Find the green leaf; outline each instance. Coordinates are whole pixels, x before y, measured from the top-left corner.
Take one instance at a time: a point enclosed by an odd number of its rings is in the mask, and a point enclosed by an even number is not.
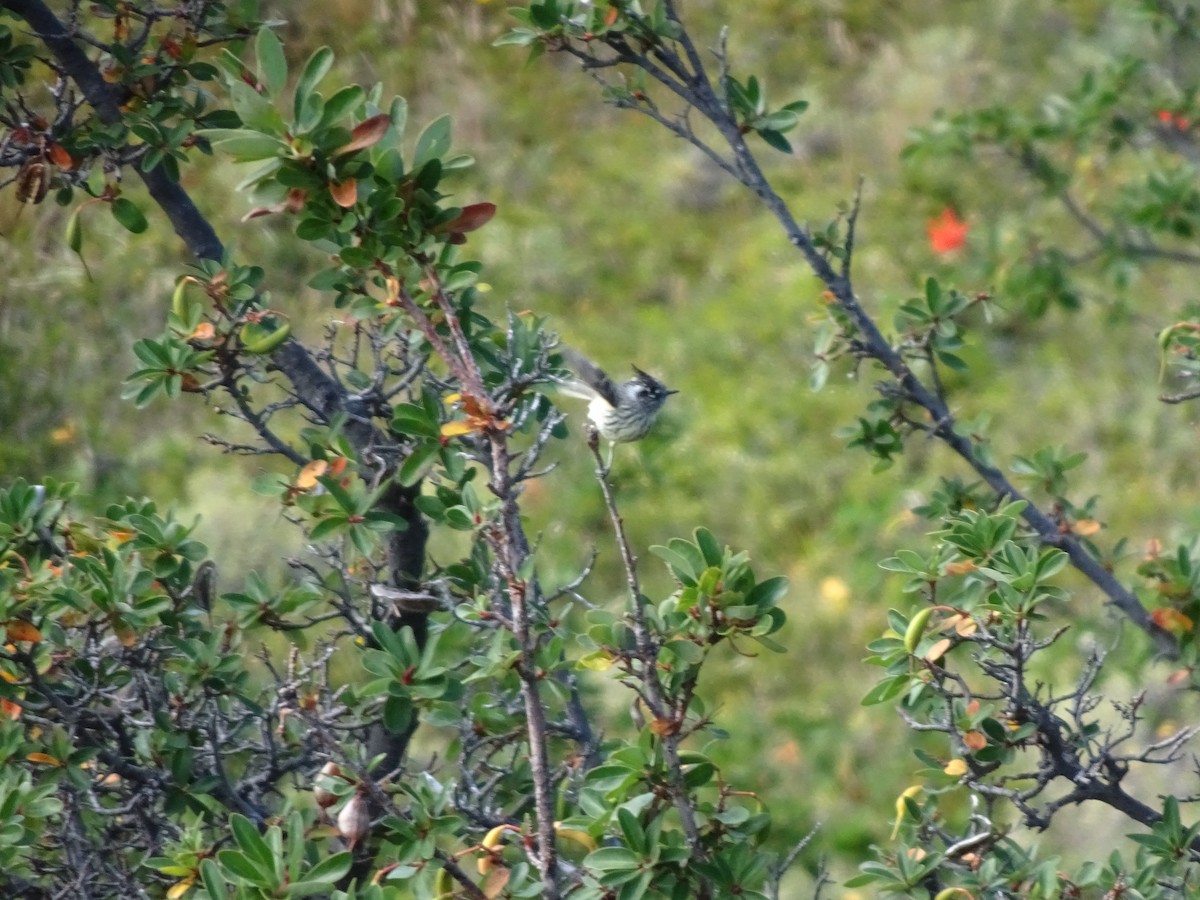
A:
[[[202,882],[206,891],[213,900],[223,900],[227,897],[228,889],[228,884],[222,874],[216,861],[210,857],[201,861],[199,869]]]
[[[138,207],[131,201],[123,197],[118,197],[112,201],[111,210],[114,217],[122,226],[132,233],[139,234],[145,231],[148,226],[148,221]]]
[[[276,135],[284,132],[284,124],[281,116],[270,99],[245,82],[239,80],[231,83],[229,89],[232,105],[239,118],[246,127],[257,132]]]
[[[661,545],[650,546],[650,552],[665,561],[677,579],[689,586],[695,585],[698,574],[692,565],[689,559],[672,549]]]
[[[754,130],[768,145],[780,151],[788,154],[792,153],[792,148],[790,142],[778,131],[767,128],[759,128]]]
[[[761,609],[770,606],[774,606],[786,593],[789,588],[789,582],[787,578],[782,576],[776,576],[758,583],[750,592],[746,599],[747,604]]]
[[[75,209],[71,214],[67,222],[66,229],[66,239],[69,249],[79,255],[82,246],[83,234],[81,219],[82,206]]]
[[[866,706],[875,705],[892,699],[904,692],[908,685],[909,675],[901,674],[884,679],[871,688],[861,701],[861,705]]]
[[[256,827],[244,816],[240,814],[234,814],[230,820],[230,826],[239,846],[249,859],[265,872],[270,873],[274,871],[274,855]]]
[[[417,140],[413,165],[414,170],[418,170],[429,161],[439,159],[447,153],[451,144],[451,134],[452,120],[449,115],[443,115],[432,122],[422,131]]]
[[[330,47],[322,47],[313,52],[305,64],[297,84],[294,99],[294,117],[298,121],[303,119],[309,100],[317,85],[329,71],[334,60],[334,55]]]
[[[397,476],[402,486],[409,487],[416,484],[425,475],[439,451],[440,447],[438,443],[431,442],[420,445],[414,449],[401,466]]]
[[[255,53],[257,61],[257,77],[270,97],[276,97],[286,84],[288,68],[281,41],[269,27],[263,26],[258,32],[255,43]]]
[[[640,857],[628,849],[621,847],[604,847],[589,854],[584,861],[585,868],[601,871],[616,871],[637,869],[640,864]]]
[[[365,92],[360,85],[351,85],[342,88],[326,101],[322,113],[319,127],[330,127],[357,110],[365,100]]]
[[[258,886],[267,887],[271,885],[273,881],[271,873],[261,871],[250,859],[245,853],[235,850],[227,849],[218,852],[218,859],[221,865],[233,875]]]
[[[348,873],[352,863],[352,854],[348,852],[342,852],[321,861],[305,874],[304,880],[308,882],[316,882],[331,883],[339,880]]]
[[[695,542],[700,549],[704,559],[708,566],[719,567],[723,560],[724,555],[720,546],[710,531],[705,528],[697,528],[694,533]]]
[[[239,162],[249,162],[291,155],[291,148],[282,140],[274,136],[246,129],[211,129],[198,131],[197,134],[208,139],[217,148],[233,157]]]

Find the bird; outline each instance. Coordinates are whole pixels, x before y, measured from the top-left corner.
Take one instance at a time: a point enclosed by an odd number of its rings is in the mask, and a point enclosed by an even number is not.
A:
[[[589,401],[588,415],[599,434],[614,444],[637,441],[646,436],[652,428],[668,396],[679,392],[667,388],[663,383],[634,365],[634,377],[619,384],[615,383],[599,366],[570,348],[564,350],[564,358],[579,378],[563,382],[561,390],[566,395]]]

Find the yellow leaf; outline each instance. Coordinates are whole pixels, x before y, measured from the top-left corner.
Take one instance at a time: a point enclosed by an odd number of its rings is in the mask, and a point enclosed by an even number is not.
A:
[[[188,878],[178,882],[169,889],[166,896],[169,900],[177,900],[188,892],[194,883],[194,878]]]
[[[445,423],[441,427],[440,432],[443,437],[453,437],[468,434],[475,430],[467,421],[457,420]]]
[[[1075,522],[1071,529],[1074,534],[1082,536],[1090,536],[1100,531],[1102,527],[1101,523],[1095,520],[1087,519],[1083,519]]]
[[[318,479],[328,470],[328,463],[324,460],[314,460],[303,467],[296,481],[296,487],[301,490],[305,491],[310,490],[318,484]]]
[[[896,818],[891,837],[894,840],[898,833],[907,809],[907,800],[914,798],[923,790],[923,786],[919,784],[908,786],[895,801]]]
[[[959,777],[968,771],[968,766],[964,760],[956,758],[951,760],[943,769],[944,773],[953,777]]]
[[[62,762],[56,758],[47,754],[39,752],[35,752],[27,755],[27,761],[35,763],[40,763],[55,766],[63,766]]]

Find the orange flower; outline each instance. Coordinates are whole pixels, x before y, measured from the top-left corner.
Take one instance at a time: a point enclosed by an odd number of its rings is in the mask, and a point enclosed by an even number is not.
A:
[[[936,253],[943,254],[951,252],[963,246],[970,226],[964,221],[960,220],[952,209],[945,208],[938,219],[932,220],[927,223],[927,232],[929,236],[931,248]]]

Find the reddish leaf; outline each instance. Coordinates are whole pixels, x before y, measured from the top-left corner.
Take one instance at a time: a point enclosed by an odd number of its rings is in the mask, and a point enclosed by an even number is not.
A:
[[[51,143],[47,149],[47,156],[54,165],[61,169],[73,169],[75,166],[75,162],[69,153],[60,145],[56,143]]]
[[[459,215],[454,219],[435,228],[436,233],[462,234],[476,230],[484,225],[493,218],[497,209],[495,203],[483,202],[464,207]]]
[[[259,206],[252,209],[241,217],[240,221],[245,222],[257,218],[274,214],[279,211],[279,207],[263,207]]]
[[[293,188],[288,192],[285,204],[285,209],[291,213],[297,213],[302,211],[307,201],[307,191],[300,188]]]
[[[351,140],[336,151],[334,155],[339,156],[372,146],[381,140],[391,125],[391,117],[387,114],[380,114],[367,119],[355,126],[351,133]]]

